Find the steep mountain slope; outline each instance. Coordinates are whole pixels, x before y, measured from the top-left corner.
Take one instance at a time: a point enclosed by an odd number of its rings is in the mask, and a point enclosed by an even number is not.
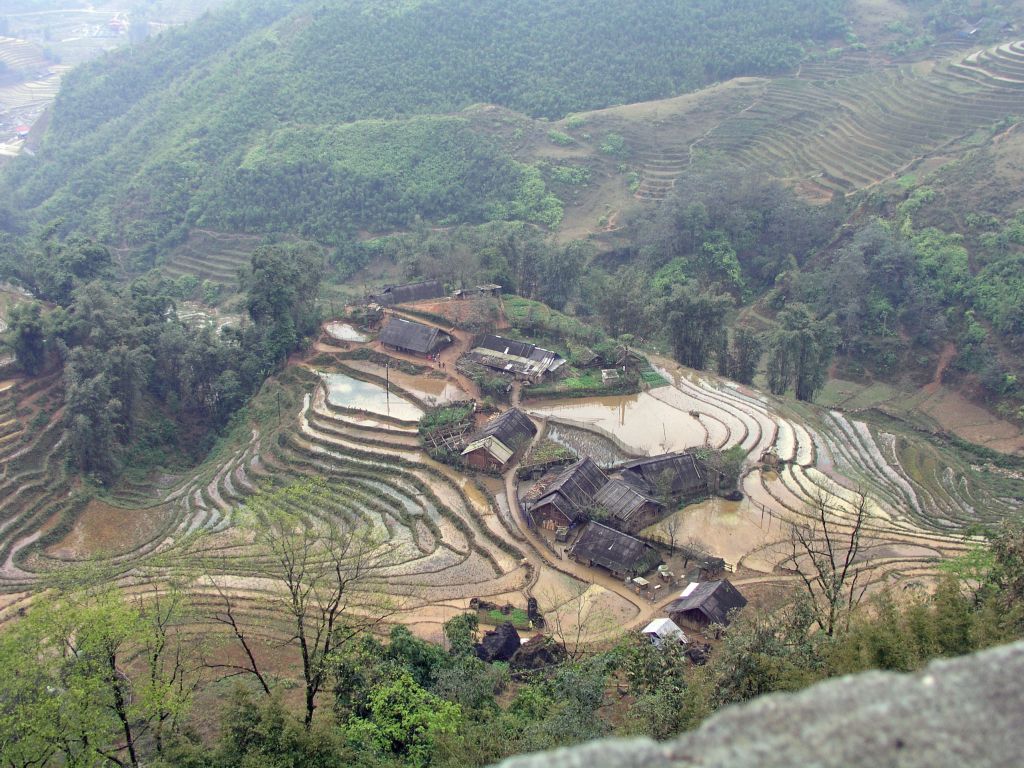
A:
[[[801,61],[804,40],[825,40],[840,29],[836,2],[743,2],[580,2],[571,6],[530,0],[473,2],[360,3],[336,1],[329,4],[245,2],[131,52],[119,53],[73,72],[60,96],[46,143],[37,156],[16,163],[6,178],[16,206],[32,210],[39,221],[63,216],[67,230],[84,228],[106,239],[144,245],[183,237],[185,225],[206,215],[269,232],[283,222],[228,209],[223,194],[251,170],[256,153],[263,166],[289,164],[279,157],[295,153],[295,139],[332,144],[329,162],[310,151],[302,168],[287,167],[291,182],[319,185],[330,168],[373,178],[382,170],[364,156],[338,157],[348,152],[342,133],[317,129],[369,118],[391,118],[456,111],[476,102],[495,102],[540,116],[560,116],[569,111],[674,94],[737,74],[783,70]],[[509,166],[511,191],[490,212],[436,209],[436,188],[400,206],[404,222],[417,215],[471,221],[483,218],[531,218],[529,203],[518,214],[515,202],[520,193],[542,197],[528,173]],[[312,230],[323,240],[336,239],[340,230],[401,223],[372,203],[360,210],[358,206]],[[490,179],[455,174],[450,178],[438,167],[427,174],[442,196],[455,186],[491,183]],[[488,165],[502,167],[491,150],[465,131],[455,139],[459,153],[490,155]],[[414,141],[407,161],[445,167],[450,158]],[[400,142],[423,125],[395,129]]]

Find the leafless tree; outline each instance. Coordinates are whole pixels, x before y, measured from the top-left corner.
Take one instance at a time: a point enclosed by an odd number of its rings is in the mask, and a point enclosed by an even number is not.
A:
[[[280,585],[273,600],[293,630],[288,643],[297,646],[300,654],[305,697],[305,727],[312,725],[317,696],[327,683],[331,655],[365,632],[372,631],[396,611],[396,605],[382,594],[382,569],[388,561],[388,549],[368,525],[354,517],[342,517],[335,513],[331,491],[325,484],[313,481],[301,483],[253,497],[246,505],[249,519],[256,530],[255,541],[257,555],[252,559],[258,573]],[[221,593],[224,604],[220,621],[231,627],[248,660],[240,669],[253,673],[266,691],[270,689],[224,589]]]
[[[616,624],[613,618],[606,612],[597,607],[588,593],[591,585],[578,581],[573,584],[568,598],[549,593],[542,596],[542,604],[554,606],[553,610],[545,616],[552,636],[563,648],[569,661],[579,660],[585,654],[587,645],[615,630]]]
[[[865,566],[857,560],[862,551],[864,529],[871,517],[869,499],[863,491],[857,491],[852,502],[843,502],[836,495],[821,491],[808,506],[806,516],[801,522],[790,524],[791,565],[800,578],[810,598],[817,623],[831,637],[842,623],[848,622],[850,614],[863,597],[867,587]]]
[[[677,543],[677,539],[682,529],[682,521],[678,515],[673,513],[667,518],[662,527],[668,539],[670,553],[675,554]]]
[[[245,664],[241,665],[230,663],[208,663],[209,668],[226,672],[221,679],[235,676],[248,674],[255,677],[266,694],[270,696],[271,688],[256,659],[251,642],[239,619],[233,596],[220,585],[213,576],[207,576],[208,580],[217,591],[220,599],[220,603],[217,610],[210,615],[211,619],[230,628],[233,638],[239,645],[245,655],[246,660]]]

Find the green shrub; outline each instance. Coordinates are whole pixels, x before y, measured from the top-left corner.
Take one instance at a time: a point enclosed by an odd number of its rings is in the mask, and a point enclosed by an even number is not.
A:
[[[576,143],[574,138],[572,136],[552,128],[547,134],[550,141],[555,144],[561,146],[569,146]]]

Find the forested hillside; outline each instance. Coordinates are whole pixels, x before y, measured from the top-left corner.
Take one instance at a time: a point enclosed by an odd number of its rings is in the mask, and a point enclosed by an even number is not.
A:
[[[677,94],[732,75],[774,72],[795,66],[803,57],[805,43],[829,39],[842,29],[838,2],[755,2],[586,2],[569,5],[527,0],[488,2],[355,3],[338,1],[327,4],[245,2],[135,50],[113,54],[72,72],[59,98],[45,146],[36,158],[21,158],[5,176],[6,198],[37,221],[62,217],[64,232],[85,230],[110,243],[126,243],[155,255],[155,245],[183,238],[186,226],[203,218],[261,232],[297,225],[332,243],[356,228],[400,226],[416,216],[457,221],[514,218],[555,224],[559,217],[530,172],[495,157],[496,150],[473,135],[471,124],[436,141],[423,122],[385,128],[376,123],[341,132],[337,126],[364,119],[457,111],[477,102],[495,102],[538,116],[559,117],[570,111]],[[395,170],[410,170],[415,163],[416,190],[382,203],[381,191],[366,192],[366,184],[388,186]],[[385,168],[353,147],[353,138],[402,146]],[[326,216],[305,188],[326,184],[332,202],[357,200],[356,206]],[[288,187],[288,212],[267,216],[263,201],[278,193],[281,181]],[[324,149],[326,154],[304,153],[301,165],[293,161],[305,149]],[[241,200],[214,202],[225,193],[239,193]],[[453,151],[466,158],[453,164]],[[468,206],[458,195],[475,198]]]
[[[875,668],[908,671],[1024,636],[1024,0],[224,0],[219,10],[69,70],[58,99],[0,170],[0,764],[5,766],[462,768],[614,734],[667,738],[736,703]],[[174,5],[176,0],[127,0],[132,13]],[[58,0],[19,0],[19,9],[68,8]]]

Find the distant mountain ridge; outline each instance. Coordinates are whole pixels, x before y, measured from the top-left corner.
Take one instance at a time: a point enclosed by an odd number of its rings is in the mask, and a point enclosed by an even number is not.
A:
[[[790,69],[803,58],[807,41],[827,41],[843,29],[839,0],[648,1],[592,0],[554,4],[537,0],[457,0],[422,2],[257,2],[240,3],[129,51],[121,51],[73,71],[58,99],[49,135],[37,158],[22,158],[7,171],[4,184],[14,204],[42,222],[61,217],[64,229],[146,249],[182,239],[188,225],[200,219],[241,222],[251,231],[308,224],[306,213],[286,219],[237,209],[219,193],[236,188],[240,170],[255,147],[288,149],[267,136],[286,128],[299,138],[325,127],[366,119],[452,113],[477,102],[493,102],[536,116],[558,117],[572,111],[673,95],[732,75]],[[533,173],[495,160],[501,180],[447,172],[451,164],[432,157],[430,145],[399,149],[430,181],[383,213],[375,199],[373,163],[363,169],[329,151],[330,162],[314,153],[290,181],[301,185],[305,172],[326,189],[326,199],[361,201],[311,230],[318,237],[378,224],[393,225],[419,216],[456,222],[505,217],[549,223],[558,219]],[[479,205],[435,204],[457,186],[473,190],[484,184],[497,188],[499,196],[482,215]],[[497,157],[493,144],[474,137],[471,128],[458,134],[459,152]],[[345,167],[344,178],[324,181],[327,167]]]

